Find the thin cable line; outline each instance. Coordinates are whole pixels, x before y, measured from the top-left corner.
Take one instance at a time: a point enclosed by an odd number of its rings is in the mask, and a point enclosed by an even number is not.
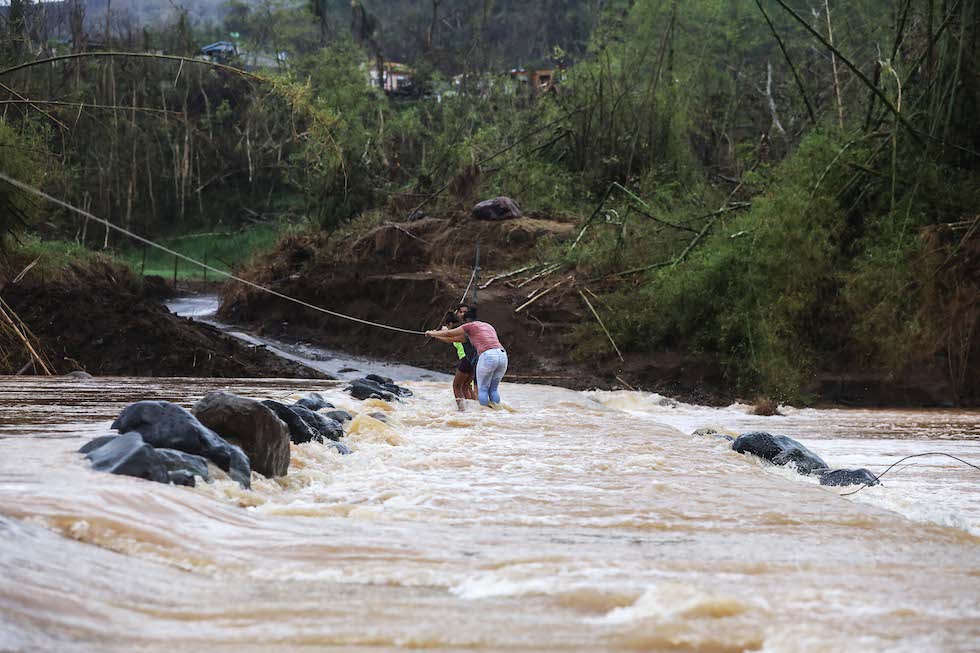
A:
[[[260,285],[196,260],[136,234],[122,227],[113,224],[107,220],[98,217],[67,202],[54,197],[38,189],[10,177],[0,171],[0,179],[20,189],[75,212],[126,235],[138,241],[208,270],[226,277],[248,286],[268,293],[278,297],[326,314],[366,325],[414,335],[426,335],[421,331],[416,331],[374,322],[333,311],[284,294],[275,290]]]
[[[470,289],[475,278],[476,272],[476,268],[474,268],[471,274],[470,279],[459,303],[460,304],[465,303],[466,297]]]
[[[866,488],[871,486],[895,467],[904,461],[913,458],[929,456],[943,456],[948,457],[965,464],[980,471],[980,466],[974,464],[958,457],[944,452],[927,452],[925,453],[915,454],[907,456],[897,461],[890,466],[883,472],[875,477],[874,482],[865,484],[856,490],[849,492],[840,494],[839,496],[847,496],[855,494]]]

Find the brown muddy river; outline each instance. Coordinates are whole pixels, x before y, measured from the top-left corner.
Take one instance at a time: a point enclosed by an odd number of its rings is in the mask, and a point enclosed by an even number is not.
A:
[[[502,394],[516,412],[475,410],[457,414],[445,383],[408,382],[417,396],[390,407],[353,400],[334,383],[278,380],[150,379],[47,380],[0,377],[0,651],[288,651],[421,649],[511,651],[980,651],[980,473],[946,458],[917,458],[884,477],[884,485],[842,498],[851,488],[830,488],[733,452],[722,442],[688,435],[708,424],[741,432],[761,428],[799,439],[834,467],[867,466],[877,473],[904,455],[936,450],[980,461],[980,414],[960,411],[792,410],[774,419],[749,416],[743,406],[715,409],[671,403],[655,395],[621,392],[580,393],[551,387],[504,384]],[[351,413],[391,409],[392,426],[359,417],[350,430],[350,457],[314,443],[293,446],[289,476],[275,481],[253,475],[253,491],[242,491],[230,480],[188,489],[92,472],[76,449],[92,436],[108,433],[110,422],[126,404],[139,399],[167,399],[187,406],[218,387],[259,399],[315,390]]]

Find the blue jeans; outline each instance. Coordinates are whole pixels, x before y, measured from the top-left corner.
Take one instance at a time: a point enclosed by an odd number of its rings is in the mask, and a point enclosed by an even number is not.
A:
[[[480,355],[476,369],[479,401],[481,405],[486,406],[491,402],[500,403],[498,388],[501,381],[506,372],[508,364],[508,358],[504,349],[490,349]]]

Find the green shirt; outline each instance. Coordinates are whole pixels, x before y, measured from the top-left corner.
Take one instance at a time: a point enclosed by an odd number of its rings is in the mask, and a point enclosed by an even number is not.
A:
[[[465,352],[462,343],[455,342],[452,343],[455,347],[457,351],[459,359],[465,358]]]

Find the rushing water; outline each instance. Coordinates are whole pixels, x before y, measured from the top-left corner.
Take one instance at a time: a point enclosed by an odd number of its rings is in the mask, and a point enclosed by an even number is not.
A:
[[[711,424],[739,431],[760,427],[798,437],[833,465],[866,464],[878,471],[904,454],[945,449],[970,460],[980,458],[977,415],[963,412],[789,411],[786,417],[753,418],[740,406],[716,410],[678,404],[640,393],[581,393],[550,387],[503,384],[504,399],[517,411],[456,410],[445,383],[409,382],[416,397],[391,406],[353,400],[336,383],[307,381],[116,378],[85,381],[0,378],[0,651],[267,651],[429,648],[444,650],[847,651],[976,651],[980,638],[980,522],[978,473],[946,459],[926,459],[849,498],[838,496],[854,488],[828,488],[730,451],[719,441],[689,436],[694,427]],[[76,449],[89,437],[108,432],[110,421],[129,401],[164,398],[186,406],[220,386],[250,397],[282,397],[315,389],[351,412],[390,411],[390,427],[361,414],[351,428],[349,457],[315,443],[293,446],[289,476],[274,481],[255,476],[250,492],[225,479],[191,489],[92,472]]]

